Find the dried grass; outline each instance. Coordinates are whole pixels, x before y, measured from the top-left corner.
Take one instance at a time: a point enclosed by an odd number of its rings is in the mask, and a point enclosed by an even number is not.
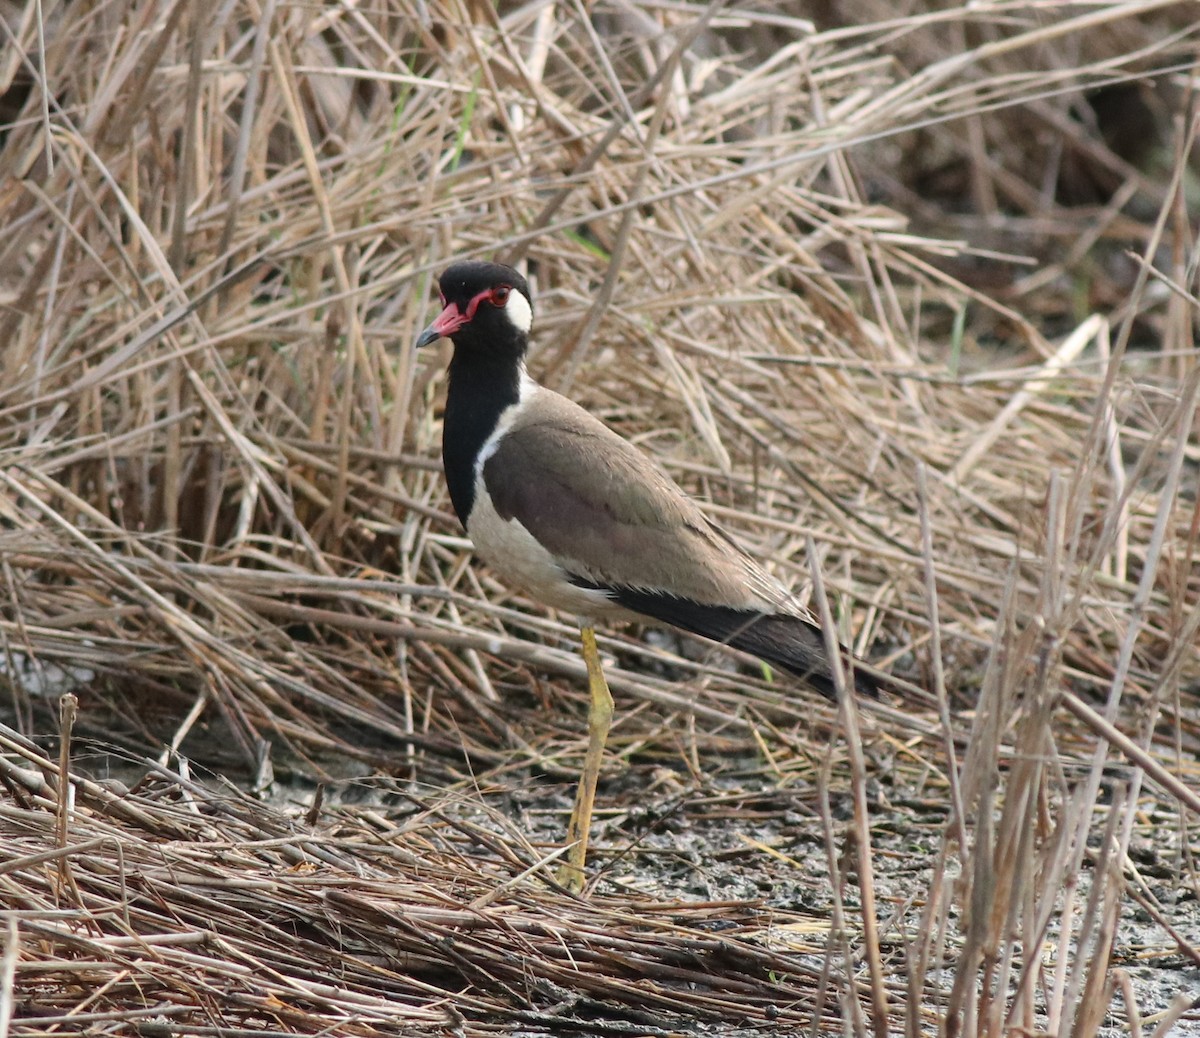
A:
[[[39,1034],[62,1026],[190,1032],[637,1031],[702,1022],[883,1032],[1096,1034],[1111,1004],[1131,1033],[1150,1033],[1112,960],[1118,924],[1149,903],[1178,955],[1197,955],[1129,860],[1134,837],[1173,848],[1173,885],[1192,891],[1197,732],[1196,255],[1189,219],[1195,10],[1180,3],[993,5],[898,14],[893,4],[827,5],[820,28],[776,11],[546,4],[508,9],[399,1],[367,7],[36,5],[8,9],[0,81],[9,122],[0,152],[0,484],[3,637],[13,706],[5,734],[1,877],[9,929],[0,1029]],[[809,943],[822,967],[766,932],[810,921],[747,901],[684,903],[612,889],[579,903],[547,887],[542,849],[505,816],[446,815],[488,787],[521,788],[529,765],[566,777],[581,748],[582,666],[571,629],[471,566],[436,463],[442,365],[407,348],[430,312],[430,277],[453,256],[494,255],[527,260],[539,294],[535,370],[652,452],[790,584],[828,595],[841,636],[927,691],[848,714],[730,667],[726,654],[613,633],[603,641],[618,702],[617,754],[690,770],[694,792],[731,757],[760,753],[760,781],[818,780],[813,833],[828,845],[832,921]],[[309,823],[186,772],[201,730],[218,731],[259,788],[283,765],[324,781],[391,769],[412,781],[413,816],[394,829],[369,811],[314,807]],[[37,746],[53,727],[44,699],[54,668],[90,675],[79,717],[149,770],[144,784],[114,791],[71,774],[77,802],[66,812],[61,766]],[[895,789],[933,789],[946,812],[920,822],[934,862],[898,903],[875,895],[873,772],[890,763]],[[1152,160],[1113,150],[1085,98],[1143,78],[1164,116]],[[1104,173],[1095,205],[1076,207],[1080,166]],[[853,821],[836,820],[829,791],[850,790]]]

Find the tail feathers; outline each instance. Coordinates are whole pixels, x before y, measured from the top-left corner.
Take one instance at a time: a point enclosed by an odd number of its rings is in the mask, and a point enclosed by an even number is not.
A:
[[[716,639],[757,657],[767,663],[797,676],[828,697],[836,698],[836,690],[822,632],[819,628],[800,618],[784,614],[751,615],[743,621],[743,627],[726,638]],[[877,691],[855,672],[856,684],[859,691],[874,695]]]
[[[790,672],[830,698],[837,695],[821,629],[800,617],[787,614],[767,614],[721,606],[705,605],[667,595],[621,588],[612,590],[613,598],[625,608],[701,636],[744,651],[775,667]],[[879,691],[876,681],[857,667],[854,672],[855,687],[859,693],[874,697]],[[851,654],[843,650],[845,658]]]

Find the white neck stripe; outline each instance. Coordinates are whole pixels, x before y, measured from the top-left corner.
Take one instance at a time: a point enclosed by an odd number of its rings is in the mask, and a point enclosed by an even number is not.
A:
[[[476,458],[475,469],[477,477],[486,461],[492,456],[520,413],[528,404],[531,398],[543,388],[527,373],[524,361],[519,365],[518,400],[502,411],[498,418],[494,429],[482,446]]]

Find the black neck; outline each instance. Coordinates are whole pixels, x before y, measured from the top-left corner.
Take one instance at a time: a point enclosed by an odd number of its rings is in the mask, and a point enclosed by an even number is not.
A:
[[[465,528],[475,500],[476,458],[506,409],[518,402],[521,371],[520,359],[512,356],[461,356],[457,350],[448,370],[449,381],[443,425],[443,465],[450,496],[457,515]]]

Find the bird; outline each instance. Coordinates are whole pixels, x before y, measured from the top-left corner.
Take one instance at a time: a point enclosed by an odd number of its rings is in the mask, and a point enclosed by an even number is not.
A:
[[[454,261],[438,278],[442,311],[414,342],[417,350],[445,337],[453,343],[443,417],[442,459],[450,500],[477,553],[497,574],[543,604],[577,615],[589,685],[588,746],[567,834],[567,861],[559,868],[558,881],[571,892],[582,892],[591,818],[603,752],[613,717],[613,705],[596,644],[595,623],[606,620],[668,625],[742,650],[801,679],[829,697],[837,693],[822,631],[792,593],[716,525],[657,463],[579,404],[531,379],[525,366],[533,322],[533,300],[528,281],[513,267],[482,260]],[[875,695],[877,679],[852,665],[856,690]]]

